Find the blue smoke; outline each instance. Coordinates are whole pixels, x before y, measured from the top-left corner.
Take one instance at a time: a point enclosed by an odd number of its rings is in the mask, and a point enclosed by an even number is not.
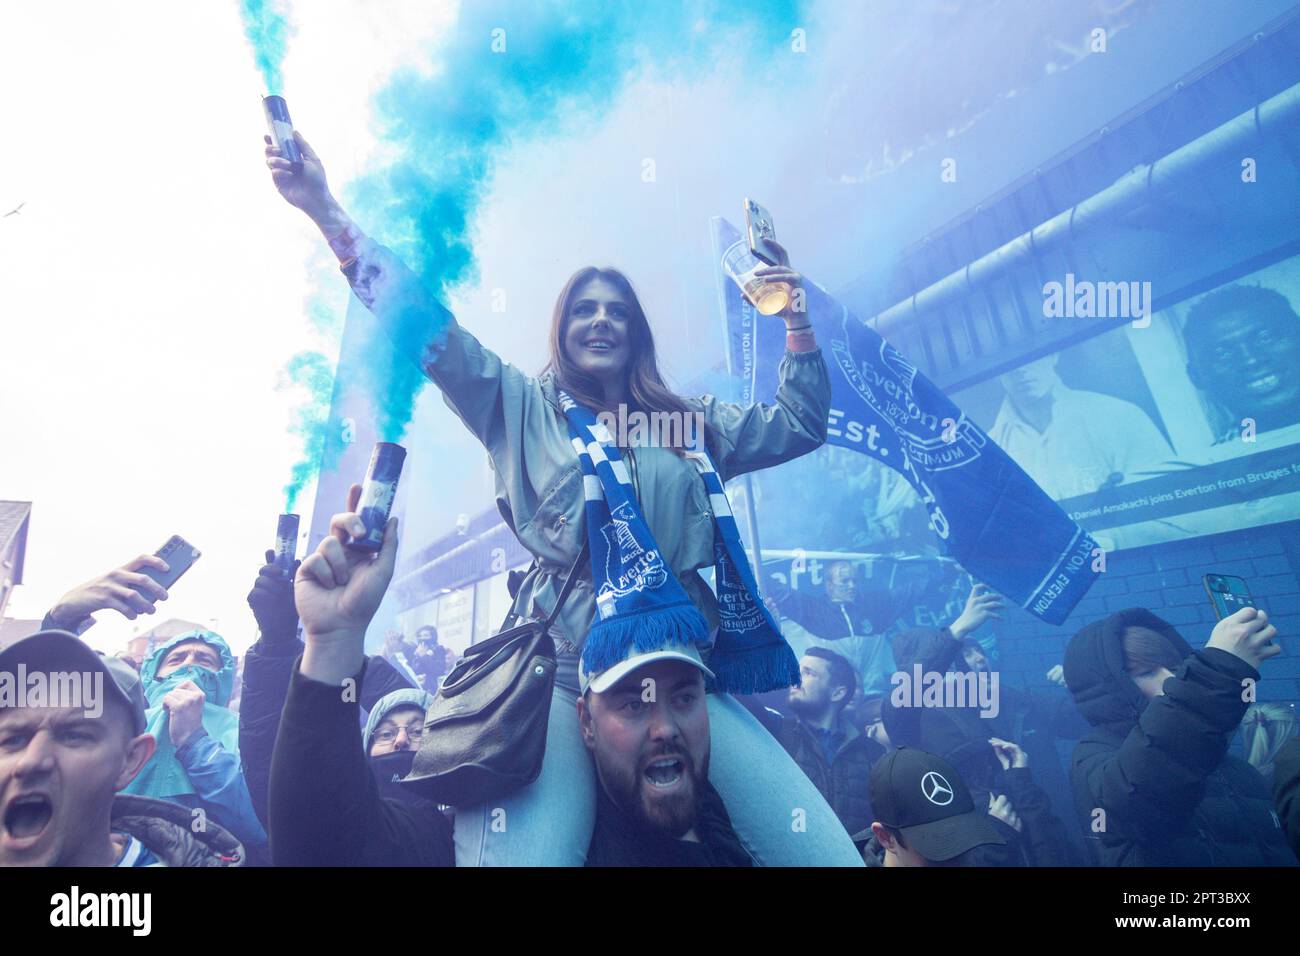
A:
[[[436,296],[478,276],[468,232],[489,189],[496,158],[522,143],[562,135],[600,117],[639,70],[654,70],[667,75],[688,75],[708,68],[718,47],[749,50],[760,78],[762,65],[801,23],[801,0],[755,0],[746,4],[665,2],[648,9],[593,0],[520,4],[493,0],[463,5],[451,38],[441,38],[439,71],[429,78],[411,70],[396,74],[375,100],[380,135],[396,155],[388,164],[365,175],[348,190],[348,206],[365,229],[393,247]],[[427,344],[412,327],[405,330],[412,340],[392,342],[376,329],[339,365],[340,387],[363,389],[372,399],[380,440],[400,441],[425,378],[412,360]],[[295,409],[290,430],[302,443],[286,489],[286,511],[293,511],[304,486],[328,463],[321,456],[339,443],[326,441],[335,382],[324,356],[302,351],[285,364],[286,385],[305,390],[305,400]],[[240,0],[245,33],[269,93],[283,90],[282,62],[293,30],[277,0]],[[311,307],[316,325],[327,325],[319,300]]]
[[[452,36],[443,39],[436,74],[427,77],[410,70],[397,74],[375,100],[380,137],[397,150],[395,160],[361,178],[347,191],[348,206],[364,229],[389,244],[421,277],[426,288],[442,298],[448,289],[478,277],[468,230],[490,188],[495,162],[505,151],[529,142],[565,135],[585,122],[598,122],[628,81],[644,70],[683,77],[708,69],[718,48],[748,50],[755,65],[755,91],[737,90],[737,96],[758,92],[764,66],[800,23],[802,4],[796,0],[752,0],[743,4],[667,2],[644,6],[595,0],[520,4],[497,2],[464,3]],[[365,368],[365,385],[374,397],[380,439],[398,441],[410,420],[423,377],[409,357],[418,356],[425,344],[412,329],[412,340],[392,343],[377,335],[347,360]]]
[[[300,495],[307,483],[315,477],[321,468],[328,467],[330,463],[322,460],[324,449],[335,446],[325,441],[330,428],[329,415],[333,393],[334,377],[330,362],[320,352],[304,351],[293,356],[286,364],[279,388],[298,388],[306,393],[304,399],[293,412],[289,431],[300,440],[301,454],[291,469],[290,481],[284,487],[286,512],[295,512]]]
[[[267,93],[281,93],[284,86],[281,68],[288,41],[293,31],[283,12],[283,5],[275,0],[241,0],[240,9],[245,35],[252,47],[256,64],[263,77]]]

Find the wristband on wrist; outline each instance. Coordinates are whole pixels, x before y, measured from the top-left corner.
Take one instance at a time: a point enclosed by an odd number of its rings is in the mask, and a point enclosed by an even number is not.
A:
[[[814,333],[811,326],[787,331],[787,340],[786,347],[788,351],[799,353],[811,352],[816,350],[817,346]]]
[[[786,330],[788,334],[807,330],[812,328],[811,323],[799,326],[789,327]]]

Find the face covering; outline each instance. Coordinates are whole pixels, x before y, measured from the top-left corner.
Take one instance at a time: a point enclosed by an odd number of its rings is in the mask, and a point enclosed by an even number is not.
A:
[[[426,809],[432,812],[440,812],[436,801],[420,795],[408,787],[403,786],[399,781],[410,773],[417,750],[396,751],[379,756],[371,756],[367,758],[380,796],[398,800],[408,805]]]
[[[238,758],[238,716],[225,707],[233,691],[235,660],[224,640],[218,635],[205,631],[192,631],[174,637],[158,648],[142,666],[141,676],[149,706],[146,712],[147,732],[154,736],[157,746],[154,755],[122,792],[166,799],[197,793],[171,742],[169,726],[170,715],[161,703],[166,694],[188,680],[198,686],[205,696],[202,714],[203,730],[228,753]],[[195,664],[187,664],[160,679],[155,676],[171,647],[197,638],[218,651],[222,668],[214,672]]]

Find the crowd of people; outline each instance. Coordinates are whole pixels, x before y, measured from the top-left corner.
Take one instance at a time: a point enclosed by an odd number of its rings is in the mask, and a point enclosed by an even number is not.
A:
[[[1263,610],[1246,606],[1190,640],[1145,608],[1126,609],[1079,630],[1038,691],[1005,686],[978,632],[1005,604],[981,583],[947,625],[904,628],[910,595],[872,592],[845,561],[827,567],[824,595],[756,583],[729,512],[726,480],[801,457],[825,442],[830,393],[827,370],[786,257],[756,274],[788,291],[786,350],[775,402],[746,406],[673,394],[659,374],[650,327],[630,282],[616,269],[582,269],[566,283],[553,310],[548,368],[534,377],[502,361],[437,304],[393,254],[364,235],[329,193],[319,156],[298,136],[303,162],[291,165],[268,140],[267,162],[279,192],[318,224],[356,295],[421,367],[492,458],[498,508],[535,563],[512,586],[514,618],[552,621],[555,648],[529,672],[546,683],[533,721],[490,723],[492,714],[459,714],[440,705],[476,662],[441,645],[434,628],[388,633],[380,656],[364,649],[396,564],[399,522],[389,519],[378,553],[349,546],[366,532],[356,484],[314,551],[288,569],[267,552],[247,598],[259,637],[243,656],[238,712],[230,708],[239,664],[222,636],[201,627],[165,639],[140,662],[96,653],[80,638],[96,613],[151,614],[169,594],[143,571],[168,569],[158,556],[142,556],[68,593],[49,610],[40,630],[0,651],[0,674],[43,674],[60,692],[82,688],[82,699],[21,694],[0,698],[0,864],[70,866],[406,865],[427,866],[1080,866],[1296,864],[1300,842],[1300,746],[1291,723],[1249,695],[1280,635]],[[456,720],[488,722],[461,761],[488,763],[485,750],[529,738],[538,766],[512,787],[484,784],[450,805],[425,760],[465,735]],[[593,413],[619,407],[703,416],[702,445],[618,443]],[[822,639],[797,657],[780,634],[781,617]],[[1252,734],[1243,759],[1230,752],[1243,721]],[[1057,740],[1074,741],[1067,774],[1061,767]],[[854,641],[856,663],[833,647]]]
[[[228,707],[237,662],[224,638],[200,628],[159,641],[143,661],[95,652],[73,631],[93,613],[124,605],[130,615],[151,613],[167,594],[139,570],[159,560],[145,555],[69,592],[47,614],[41,630],[0,652],[0,673],[101,673],[107,689],[99,717],[76,707],[0,707],[0,864],[57,866],[456,865],[457,812],[405,781],[427,732],[424,719],[438,689],[392,659],[391,631],[381,655],[363,655],[363,638],[391,577],[397,543],[395,520],[379,556],[351,554],[342,545],[358,517],[349,510],[334,517],[329,539],[290,572],[267,556],[247,598],[259,637],[242,658],[243,692],[238,713]],[[1292,708],[1242,700],[1277,634],[1264,613],[1248,607],[1216,624],[1203,647],[1194,648],[1170,625],[1145,609],[1126,609],[1077,632],[1042,693],[1002,687],[997,716],[982,715],[977,697],[914,707],[894,693],[872,694],[850,661],[825,646],[810,647],[799,661],[800,681],[783,693],[740,698],[831,812],[839,832],[869,866],[1287,865],[1295,863],[1300,831],[1300,730]],[[709,782],[713,740],[708,700],[713,673],[698,648],[669,644],[637,650],[599,674],[582,672],[567,714],[595,771],[595,819],[585,865],[751,866],[762,862],[732,823],[727,802]],[[887,643],[897,674],[914,668],[944,675],[948,686],[989,673],[990,660],[973,635],[1003,607],[996,595],[976,585],[960,615],[944,628],[909,628]],[[501,811],[489,818],[489,834],[549,826],[545,817]],[[1055,790],[1060,736],[1074,740],[1065,805]],[[806,832],[808,800],[795,797],[783,808],[793,841]],[[857,596],[835,572],[828,590],[852,603]],[[753,767],[751,788],[765,788],[764,767]],[[436,644],[436,631],[422,628],[423,645]],[[1240,730],[1242,758],[1230,752]]]

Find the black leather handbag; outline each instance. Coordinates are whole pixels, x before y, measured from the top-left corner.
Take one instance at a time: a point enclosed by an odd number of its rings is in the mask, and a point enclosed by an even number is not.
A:
[[[493,800],[534,781],[540,773],[545,748],[556,666],[556,652],[551,630],[590,548],[585,542],[565,581],[547,618],[509,626],[515,618],[513,608],[497,635],[469,647],[444,680],[426,714],[422,739],[411,769],[400,784],[444,804],[463,808]]]

